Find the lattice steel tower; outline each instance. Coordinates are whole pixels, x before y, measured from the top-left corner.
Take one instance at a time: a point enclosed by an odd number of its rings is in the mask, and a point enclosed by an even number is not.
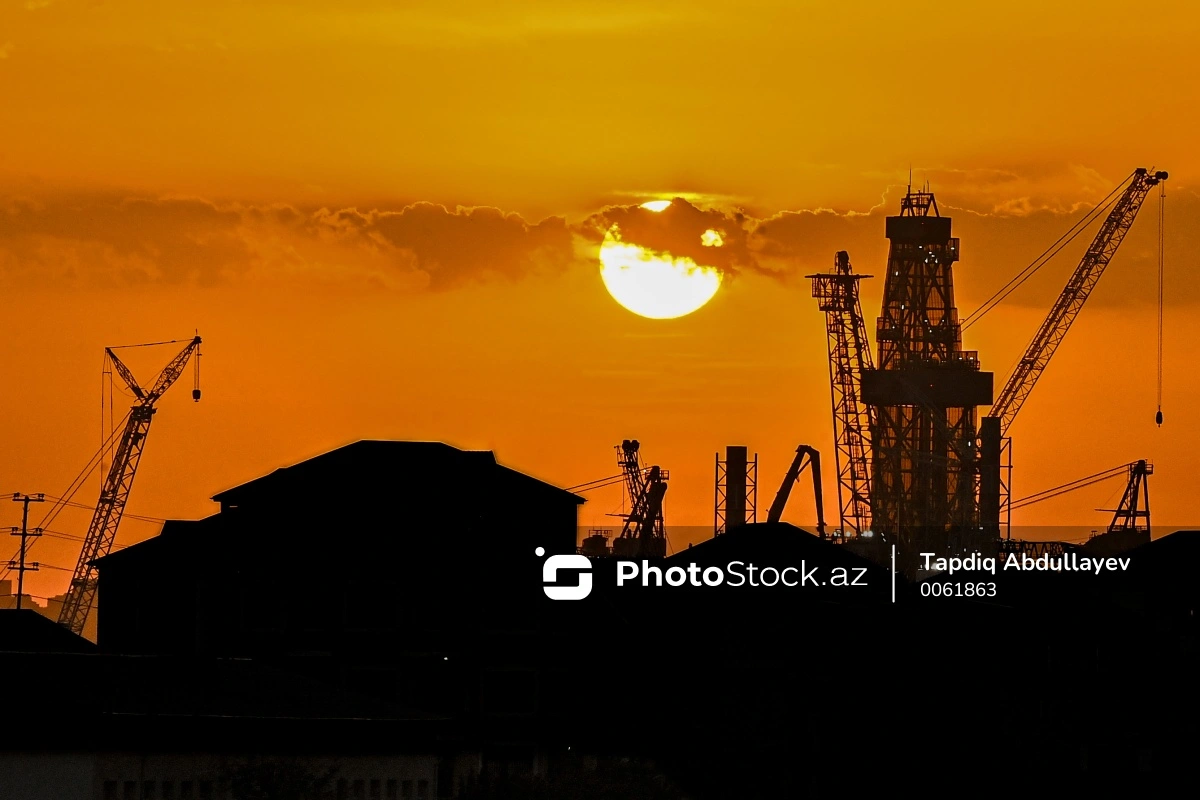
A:
[[[960,326],[954,300],[952,264],[959,259],[959,241],[951,235],[951,219],[940,215],[932,192],[914,192],[910,189],[902,201],[900,215],[886,218],[886,235],[891,241],[881,314],[877,326],[877,368],[862,374],[862,400],[872,406],[872,530],[886,541],[898,544],[898,557],[911,563],[920,551],[943,551],[981,544],[978,498],[979,463],[976,426],[977,406],[992,403],[992,373],[981,372],[976,352],[962,350]]]

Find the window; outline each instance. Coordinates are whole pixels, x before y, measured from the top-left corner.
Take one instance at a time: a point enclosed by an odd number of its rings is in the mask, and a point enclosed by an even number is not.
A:
[[[209,781],[199,781],[199,800],[212,800],[213,795],[212,788],[212,783]]]
[[[194,800],[193,787],[193,781],[180,781],[180,800]]]
[[[339,779],[337,782],[337,786],[336,797],[340,800],[347,800],[349,796],[348,783],[347,779]]]
[[[413,782],[410,780],[404,780],[402,784],[401,800],[413,800]]]
[[[381,800],[381,779],[370,779],[369,790],[371,800]]]
[[[163,781],[161,785],[161,800],[175,800],[174,789],[174,785],[172,781]]]
[[[118,782],[114,780],[104,781],[103,788],[103,796],[104,800],[120,800],[118,789]]]
[[[355,779],[352,784],[352,797],[356,800],[365,800],[365,787],[364,780],[360,779]]]
[[[428,796],[429,782],[426,780],[419,780],[417,783],[417,800],[428,800]]]
[[[142,800],[155,800],[155,781],[142,781],[141,796]]]
[[[398,800],[398,783],[396,779],[388,779],[386,782],[386,800]]]
[[[137,783],[134,781],[125,781],[123,785],[123,795],[122,793],[123,800],[137,800]]]

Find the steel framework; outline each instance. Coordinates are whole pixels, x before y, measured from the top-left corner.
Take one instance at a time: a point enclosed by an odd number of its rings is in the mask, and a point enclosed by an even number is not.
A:
[[[976,445],[976,406],[992,401],[991,373],[980,372],[977,352],[962,350],[960,325],[954,299],[952,264],[959,259],[959,240],[951,236],[951,219],[940,216],[933,193],[909,191],[902,200],[900,215],[887,218],[887,236],[891,240],[881,313],[877,324],[878,368],[863,373],[862,399],[873,408],[872,447],[872,529],[885,541],[900,545],[899,557],[914,557],[916,547],[938,551],[970,547],[979,530],[978,479],[978,449]]]
[[[715,456],[715,471],[714,536],[722,535],[732,528],[757,521],[758,454],[751,459],[746,448],[742,446],[729,446],[724,462],[719,452]]]
[[[872,408],[862,402],[860,392],[862,375],[873,368],[870,346],[859,299],[859,281],[872,276],[854,274],[846,250],[836,253],[833,273],[811,275],[813,296],[819,301],[819,308],[826,313],[826,319],[835,450],[835,466],[838,477],[839,521],[843,535],[856,538],[871,527],[871,477],[869,455],[874,420]]]
[[[663,557],[667,554],[662,502],[667,488],[668,471],[652,466],[647,469],[642,467],[639,458],[640,443],[636,440],[624,440],[616,449],[618,463],[623,472],[631,504],[630,513],[623,515],[624,521],[621,533],[612,542],[612,554],[616,556],[646,558],[651,557]]]
[[[1153,465],[1144,460],[1128,464],[1128,480],[1121,500],[1107,529],[1107,533],[1115,533],[1129,531],[1150,532],[1150,511],[1148,491],[1148,476],[1153,473]]]
[[[1046,318],[1040,326],[989,412],[989,416],[999,418],[1001,435],[1005,434],[1042,374],[1125,237],[1150,190],[1168,177],[1168,172],[1138,168],[1124,191],[1119,197]]]
[[[98,573],[93,561],[108,554],[114,541],[143,451],[157,401],[182,374],[192,356],[196,354],[196,383],[192,398],[199,400],[199,349],[202,339],[197,335],[160,372],[148,390],[141,387],[129,369],[109,347],[105,355],[139,402],[131,409],[104,483],[58,620],[60,624],[81,635],[95,599]]]

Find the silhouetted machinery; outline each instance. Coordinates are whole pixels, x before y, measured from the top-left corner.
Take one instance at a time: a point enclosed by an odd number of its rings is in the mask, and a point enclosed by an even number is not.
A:
[[[980,510],[985,529],[994,535],[999,535],[1003,486],[1000,478],[1003,441],[1013,421],[1055,353],[1131,227],[1150,190],[1168,178],[1168,172],[1138,168],[1110,211],[1046,318],[1041,325],[980,426]],[[968,326],[995,305],[986,304],[968,320]],[[1156,420],[1162,424],[1161,406]],[[1162,242],[1160,226],[1160,259]]]
[[[836,470],[838,476],[839,522],[842,535],[857,537],[869,530],[871,519],[871,432],[875,427],[872,407],[861,401],[861,382],[863,374],[874,369],[868,337],[860,303],[858,281],[872,276],[853,274],[847,251],[837,251],[833,273],[811,275],[813,296],[818,299],[820,309],[826,313],[826,320],[833,413]]]
[[[194,355],[194,383],[192,395],[194,401],[200,400],[199,363],[201,339],[197,334],[157,375],[149,389],[142,388],[132,373],[111,348],[106,348],[105,357],[138,401],[126,417],[125,427],[115,450],[110,468],[107,474],[58,620],[60,624],[81,635],[95,598],[98,572],[92,562],[110,552],[120,524],[159,398],[177,381]]]
[[[666,556],[666,541],[663,518],[663,498],[667,489],[668,472],[658,466],[642,467],[639,456],[640,443],[636,440],[624,440],[616,449],[618,462],[625,478],[626,488],[630,501],[630,512],[625,515],[622,530],[618,537],[612,541],[612,556],[634,558],[661,558]]]
[[[1079,223],[961,324],[955,309],[951,266],[960,256],[959,240],[951,235],[949,218],[940,217],[932,192],[910,190],[902,200],[901,215],[887,218],[887,235],[891,241],[882,311],[877,327],[879,362],[874,365],[859,300],[858,281],[869,276],[852,274],[848,254],[838,251],[832,273],[811,275],[813,295],[826,313],[841,525],[848,539],[874,532],[880,541],[943,548],[973,547],[1000,536],[1000,510],[1008,501],[1008,488],[1001,474],[1007,431],[1115,253],[1151,189],[1166,180],[1168,173],[1139,168]],[[1107,209],[1101,227],[1001,392],[993,402],[991,374],[981,372],[977,353],[962,349],[961,333],[1004,299]],[[976,428],[977,406],[992,406]],[[1162,232],[1160,219],[1160,314]]]
[[[1151,534],[1148,476],[1154,473],[1153,465],[1145,460],[1139,460],[1107,469],[1021,498],[1012,502],[1013,509],[1023,508],[1125,475],[1126,483],[1122,497],[1116,509],[1098,509],[1114,514],[1104,532],[1095,532],[1083,547],[1093,554],[1108,556],[1116,555],[1150,542]],[[1040,543],[1006,540],[1001,542],[1003,552],[1028,552],[1035,555],[1033,548],[1039,545],[1064,543]]]
[[[822,484],[819,452],[811,446],[801,445],[797,447],[795,457],[786,474],[768,512],[767,521],[771,523],[779,522],[795,483],[805,468],[811,466],[814,488],[818,536],[822,539],[826,538],[822,491]]]

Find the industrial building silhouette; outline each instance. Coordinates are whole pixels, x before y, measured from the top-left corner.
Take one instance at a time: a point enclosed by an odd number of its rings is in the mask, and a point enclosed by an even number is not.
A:
[[[406,798],[572,797],[817,797],[906,785],[996,788],[1041,785],[1074,791],[1122,787],[1142,791],[1185,773],[1198,742],[1196,686],[1199,531],[1174,533],[1132,551],[1129,571],[1095,576],[997,573],[994,598],[922,597],[921,585],[803,530],[784,523],[748,524],[638,568],[725,569],[734,562],[778,570],[803,565],[826,582],[805,587],[617,583],[624,558],[591,558],[592,593],[578,602],[554,602],[542,590],[544,558],[576,553],[578,496],[500,464],[493,454],[428,442],[360,441],[216,494],[221,511],[198,521],[169,521],[159,536],[100,559],[98,652],[74,651],[48,636],[52,621],[25,611],[41,630],[0,614],[4,670],[40,691],[13,693],[13,714],[32,723],[6,740],[4,774],[49,781],[60,798],[73,775],[88,797],[185,798],[234,797],[256,764],[291,764],[307,782],[304,796]],[[91,683],[86,702],[60,688],[84,675]],[[839,569],[856,577],[857,586],[836,586],[825,578]]]

